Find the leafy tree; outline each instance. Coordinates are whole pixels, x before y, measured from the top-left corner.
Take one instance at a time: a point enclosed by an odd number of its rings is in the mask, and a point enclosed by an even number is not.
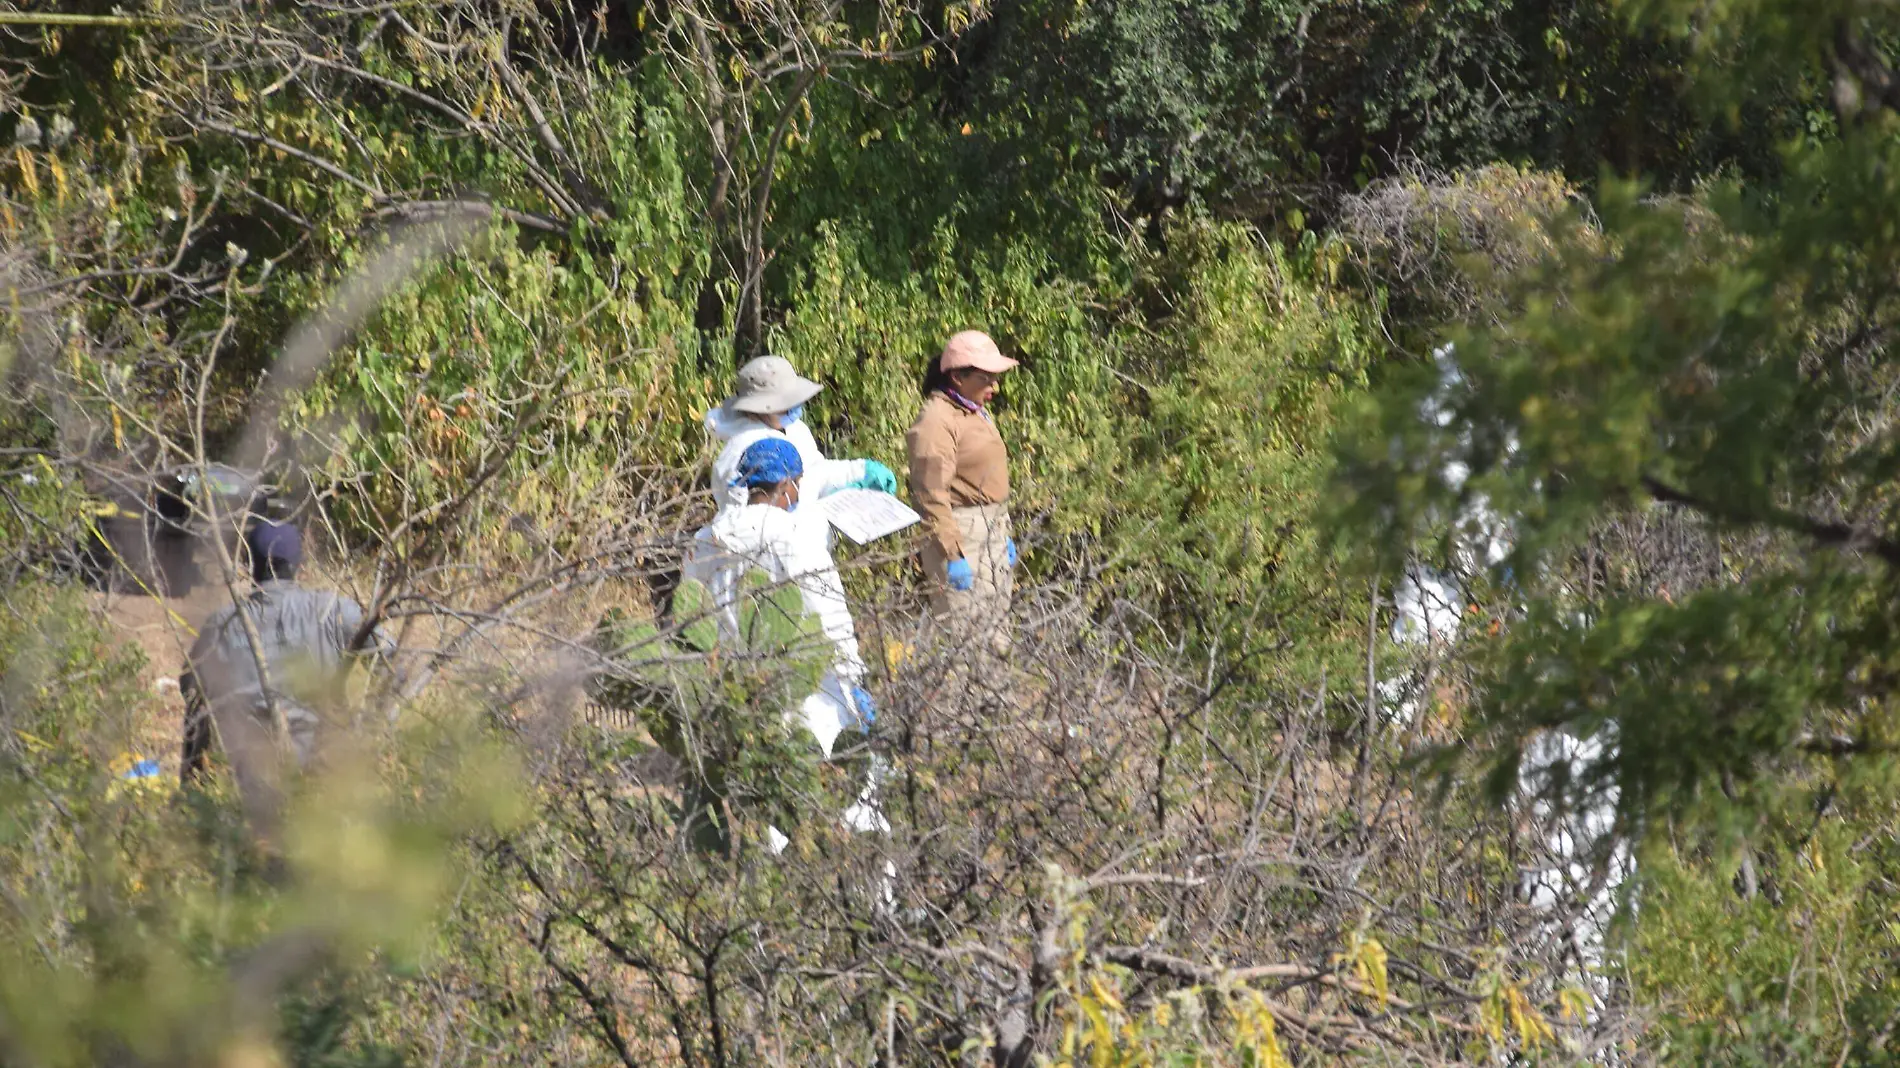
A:
[[[1128,341],[1123,363],[1130,402],[1140,412],[1111,494],[1148,502],[1138,511],[1117,511],[1111,500],[1098,507],[1109,519],[1102,536],[1116,575],[1156,608],[1168,641],[1190,636],[1218,648],[1249,677],[1310,678],[1332,653],[1363,658],[1369,592],[1346,577],[1314,521],[1325,492],[1330,456],[1324,445],[1341,407],[1361,391],[1378,350],[1370,307],[1322,280],[1345,252],[1336,244],[1297,257],[1259,246],[1238,226],[1177,227],[1176,239],[1144,275],[1142,300],[1172,308],[1172,314]]]
[[[1727,127],[1702,123],[1690,104],[1681,43],[1647,25],[1632,25],[1604,0],[1544,4],[1490,0],[1425,5],[1375,0],[1316,5],[1293,2],[1122,0],[1081,4],[1030,2],[1001,9],[985,44],[966,49],[974,71],[961,95],[972,121],[1023,146],[1056,145],[1099,168],[1140,215],[1153,216],[1192,203],[1249,219],[1285,217],[1296,234],[1304,217],[1329,213],[1333,197],[1413,163],[1440,169],[1501,161],[1556,170],[1592,182],[1603,165],[1653,174],[1676,189],[1728,164],[1753,172],[1774,166],[1771,137],[1797,128],[1804,116],[1768,93],[1745,102],[1751,125]]]
[[[1851,908],[1855,876],[1807,877],[1824,862],[1802,850],[1824,817],[1879,834],[1893,791],[1900,514],[1894,508],[1894,270],[1900,263],[1894,75],[1878,46],[1900,28],[1881,8],[1769,4],[1645,5],[1642,10],[1695,45],[1702,98],[1726,106],[1767,89],[1795,96],[1831,81],[1835,134],[1797,136],[1782,145],[1776,183],[1728,178],[1687,199],[1656,198],[1634,180],[1603,183],[1592,220],[1560,216],[1544,229],[1551,253],[1510,280],[1493,304],[1458,328],[1450,366],[1398,368],[1345,446],[1339,496],[1348,531],[1376,536],[1389,569],[1409,550],[1449,551],[1460,522],[1483,510],[1508,524],[1514,549],[1471,593],[1511,618],[1499,633],[1467,644],[1473,694],[1459,748],[1481,759],[1499,798],[1525,787],[1559,811],[1613,811],[1603,839],[1644,843],[1662,882],[1656,898],[1638,895],[1638,930],[1690,954],[1743,945],[1756,901],[1795,884],[1817,909]],[[1786,941],[1737,967],[1738,990],[1725,1002],[1678,969],[1638,967],[1645,980],[1701,1000],[1699,1013],[1730,1014],[1691,1043],[1710,1056],[1833,1059],[1873,1048],[1894,1007],[1889,990],[1857,977],[1892,965],[1885,941],[1823,956],[1844,976],[1824,1034],[1773,1008],[1797,994],[1767,974],[1799,967],[1800,952]],[[1733,878],[1736,893],[1720,927],[1694,925],[1691,898]],[[1555,734],[1583,741],[1555,755],[1539,741]],[[1419,418],[1427,396],[1443,404],[1444,418]],[[1663,849],[1688,859],[1680,879]]]

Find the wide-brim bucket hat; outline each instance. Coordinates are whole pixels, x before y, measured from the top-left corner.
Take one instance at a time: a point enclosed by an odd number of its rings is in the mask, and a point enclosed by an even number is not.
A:
[[[968,368],[999,374],[1019,366],[1019,361],[1003,355],[994,341],[986,333],[976,330],[966,330],[953,335],[947,342],[940,358],[940,367],[946,372]]]
[[[799,375],[788,360],[782,357],[766,355],[753,359],[739,369],[736,394],[725,403],[734,411],[752,414],[774,414],[784,412],[805,403],[822,390],[823,386]]]

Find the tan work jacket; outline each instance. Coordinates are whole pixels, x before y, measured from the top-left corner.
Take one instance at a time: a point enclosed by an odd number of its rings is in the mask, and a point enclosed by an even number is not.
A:
[[[907,436],[910,470],[910,486],[916,507],[923,514],[926,534],[937,541],[947,560],[963,558],[962,538],[951,509],[1005,503],[1009,495],[1008,454],[1002,438],[986,412],[967,410],[940,391],[931,393]]]

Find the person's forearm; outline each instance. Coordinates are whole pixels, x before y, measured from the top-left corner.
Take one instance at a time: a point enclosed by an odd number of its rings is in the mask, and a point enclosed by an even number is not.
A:
[[[817,497],[846,488],[862,478],[864,474],[864,464],[862,460],[849,460],[827,459],[813,472],[808,473],[807,478],[817,474],[816,484],[810,492],[801,490],[802,494]]]
[[[928,517],[928,535],[936,543],[946,560],[954,560],[963,558],[964,554],[961,538],[961,531],[946,504],[939,514],[926,513]]]
[[[916,501],[919,511],[924,517],[927,533],[933,538],[948,559],[957,559],[963,555],[960,530],[956,522],[947,485],[936,485],[935,472],[926,472],[926,477],[916,489]]]

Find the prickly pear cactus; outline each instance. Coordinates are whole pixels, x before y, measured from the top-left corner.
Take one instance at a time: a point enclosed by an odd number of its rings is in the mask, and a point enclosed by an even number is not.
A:
[[[734,652],[746,654],[770,674],[780,676],[781,684],[799,698],[817,688],[828,665],[830,650],[817,617],[805,608],[801,591],[793,584],[774,585],[763,572],[749,571],[740,584],[737,598],[738,638]]]
[[[722,640],[713,596],[703,584],[688,579],[676,589],[670,609],[671,634],[651,620],[634,620],[619,612],[610,613],[597,627],[594,646],[615,664],[594,683],[594,699],[606,708],[633,714],[657,746],[677,760],[685,779],[677,811],[682,836],[698,848],[728,853],[732,818],[763,819],[788,831],[819,792],[819,749],[807,730],[789,719],[805,696],[817,690],[828,665],[830,651],[816,617],[805,609],[800,591],[793,585],[774,586],[763,572],[753,571],[742,580],[736,601],[737,640]]]
[[[700,653],[711,653],[717,645],[718,637],[716,610],[711,593],[703,583],[687,578],[676,589],[672,599],[670,615],[678,629],[677,641],[683,648]]]

